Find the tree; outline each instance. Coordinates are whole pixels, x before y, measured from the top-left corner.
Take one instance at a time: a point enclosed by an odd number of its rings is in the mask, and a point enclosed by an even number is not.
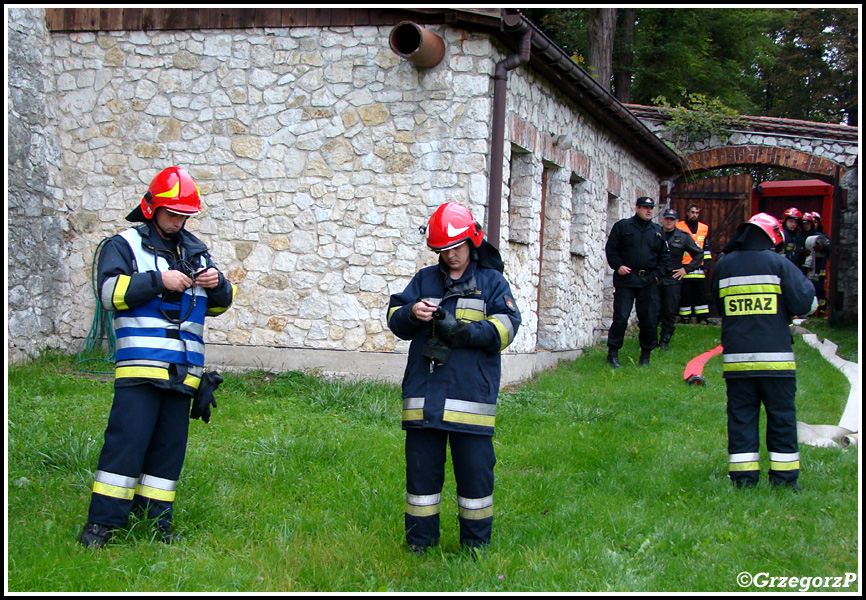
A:
[[[620,101],[651,105],[653,97],[664,96],[674,105],[695,93],[717,100],[740,113],[857,124],[857,9],[713,8],[640,8],[636,9],[521,9],[556,43],[571,54],[575,62],[595,75],[608,88],[606,71],[607,49],[609,30],[606,24],[594,24],[590,13],[616,10],[618,20],[613,32],[613,92]]]
[[[620,102],[631,103],[631,90],[633,74],[634,52],[634,42],[636,22],[636,8],[631,8],[618,9],[616,33],[616,40],[614,48],[613,68],[614,72],[614,95]]]
[[[593,76],[606,90],[610,91],[612,74],[612,65],[614,49],[614,34],[617,18],[617,8],[590,8],[587,12],[587,24],[589,43],[587,62],[589,67],[594,70]]]
[[[776,60],[766,68],[766,85],[765,110],[772,116],[858,125],[858,9],[834,8],[809,8],[794,10],[775,32],[780,49]]]

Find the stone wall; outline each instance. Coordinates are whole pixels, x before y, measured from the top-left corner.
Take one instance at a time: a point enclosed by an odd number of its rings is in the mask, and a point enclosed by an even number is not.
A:
[[[841,312],[838,316],[840,320],[851,322],[858,322],[859,314],[859,166],[847,171],[840,183],[841,187],[847,191],[847,200],[840,217],[840,233],[834,242],[838,243],[838,290],[844,294],[842,301]]]
[[[55,135],[52,66],[44,64],[43,54],[49,42],[42,9],[10,9],[11,16],[7,28],[9,70],[8,75],[9,100],[7,162],[7,260],[8,352],[13,359],[49,346],[62,346],[65,342],[57,336],[55,323],[58,306],[69,303],[72,289],[69,283],[68,246],[69,225],[59,183],[61,152]]]
[[[10,30],[18,35],[20,54],[10,58],[16,133],[9,164],[14,172],[9,217],[28,253],[10,267],[10,356],[14,359],[48,346],[75,351],[88,331],[95,313],[90,271],[97,242],[125,228],[124,218],[159,171],[173,164],[189,169],[202,191],[204,210],[187,225],[208,244],[216,263],[240,289],[232,310],[208,323],[209,354],[225,364],[294,367],[300,352],[398,354],[408,347],[386,330],[385,311],[389,294],[401,290],[418,269],[435,261],[418,229],[442,201],[461,202],[486,224],[493,68],[507,54],[487,37],[444,26],[430,27],[445,40],[446,56],[438,67],[424,71],[396,56],[387,45],[390,28],[364,27],[81,33],[46,33],[39,9],[13,9]],[[539,190],[544,169],[547,182],[542,261],[540,196],[527,195],[529,221],[523,223],[524,239],[501,244],[508,274],[525,322],[509,354],[532,355],[537,349],[575,351],[594,342],[602,313],[603,248],[610,212],[629,217],[634,197],[659,189],[657,177],[613,137],[532,72],[520,68],[509,75],[507,139],[527,155],[530,189]],[[508,201],[503,205],[501,240],[509,240]],[[623,186],[611,197],[611,173]],[[26,269],[38,263],[42,281]],[[503,198],[510,198],[506,174]]]

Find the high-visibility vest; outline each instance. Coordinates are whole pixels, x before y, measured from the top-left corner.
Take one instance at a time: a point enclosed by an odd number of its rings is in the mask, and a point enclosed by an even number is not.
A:
[[[207,309],[207,291],[199,286],[190,287],[182,294],[180,302],[165,302],[160,295],[135,308],[121,307],[112,298],[122,297],[122,289],[128,285],[129,276],[120,275],[106,280],[103,286],[103,303],[117,307],[114,316],[114,326],[117,339],[116,366],[116,379],[134,378],[167,380],[170,364],[182,364],[187,366],[189,374],[183,383],[193,390],[198,388],[204,364],[204,322]],[[169,265],[164,257],[158,257],[144,250],[141,236],[136,229],[132,228],[118,234],[129,244],[135,259],[137,272],[157,271],[162,272],[169,270]],[[165,309],[177,311],[179,315],[189,312],[186,320],[181,323],[173,323],[167,320],[164,313]],[[207,266],[203,256],[199,264],[203,268]],[[190,307],[194,294],[198,302]]]
[[[708,265],[711,260],[711,252],[709,248],[705,248],[705,242],[709,232],[708,225],[699,222],[696,233],[692,233],[685,221],[678,221],[676,226],[690,235],[704,254],[704,264]],[[706,270],[702,267],[690,273],[687,277],[692,278],[705,278]],[[691,256],[686,253],[683,256],[682,264],[688,264],[691,260]]]

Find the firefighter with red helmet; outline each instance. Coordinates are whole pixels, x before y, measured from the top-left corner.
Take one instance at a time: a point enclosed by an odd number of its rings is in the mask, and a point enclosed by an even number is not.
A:
[[[754,486],[758,481],[760,472],[759,416],[762,402],[767,414],[766,444],[769,454],[769,482],[774,485],[787,485],[797,490],[800,465],[795,408],[796,366],[789,323],[793,315],[806,315],[816,306],[813,286],[797,267],[776,252],[784,243],[783,227],[775,217],[759,212],[740,226],[714,270],[712,292],[722,317],[721,338],[724,359],[723,370],[727,391],[729,478],[738,487]]]
[[[406,481],[405,527],[407,544],[414,553],[421,554],[439,541],[439,516],[444,477],[446,446],[450,444],[457,489],[458,515],[461,544],[474,550],[490,543],[493,517],[493,473],[495,458],[492,441],[501,371],[501,352],[512,343],[521,321],[498,250],[483,238],[483,230],[467,208],[451,202],[439,206],[426,226],[427,246],[439,256],[438,264],[421,269],[402,292],[391,295],[387,315],[389,329],[399,338],[411,341],[402,386],[402,426],[405,431]]]
[[[821,217],[818,212],[808,212],[803,215],[801,242],[801,258],[800,263],[801,269],[814,286],[818,303],[817,316],[825,315],[827,306],[825,285],[827,266],[831,242],[829,236],[823,232],[823,228],[819,229]]]
[[[170,542],[177,538],[170,530],[175,492],[185,455],[190,417],[210,420],[210,405],[216,405],[210,393],[221,379],[213,373],[204,373],[204,317],[222,314],[232,304],[236,289],[213,264],[205,244],[183,227],[188,218],[201,212],[200,192],[194,180],[183,168],[169,167],[155,176],[139,205],[127,217],[128,221],[142,224],[129,228],[108,240],[99,255],[97,281],[102,307],[113,313],[116,339],[115,393],[92,490],[88,521],[78,540],[87,547],[101,548],[108,542],[114,529],[125,526],[131,511],[155,520],[163,541]],[[199,393],[191,413],[190,400]]]
[[[800,210],[792,206],[784,212],[781,221],[782,229],[784,237],[784,242],[783,253],[790,261],[799,266],[800,262],[800,254],[802,248],[800,234],[800,228],[803,216]]]

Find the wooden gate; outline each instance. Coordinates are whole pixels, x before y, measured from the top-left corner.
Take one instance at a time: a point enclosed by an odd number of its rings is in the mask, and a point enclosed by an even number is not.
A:
[[[753,180],[750,174],[744,174],[704,179],[693,182],[680,182],[665,195],[663,193],[660,202],[662,206],[666,204],[678,212],[681,220],[685,219],[687,206],[693,202],[701,208],[699,221],[708,224],[710,234],[711,264],[706,266],[708,291],[713,267],[716,263],[722,250],[730,240],[739,225],[750,217]],[[711,314],[715,315],[714,301],[710,301]]]

